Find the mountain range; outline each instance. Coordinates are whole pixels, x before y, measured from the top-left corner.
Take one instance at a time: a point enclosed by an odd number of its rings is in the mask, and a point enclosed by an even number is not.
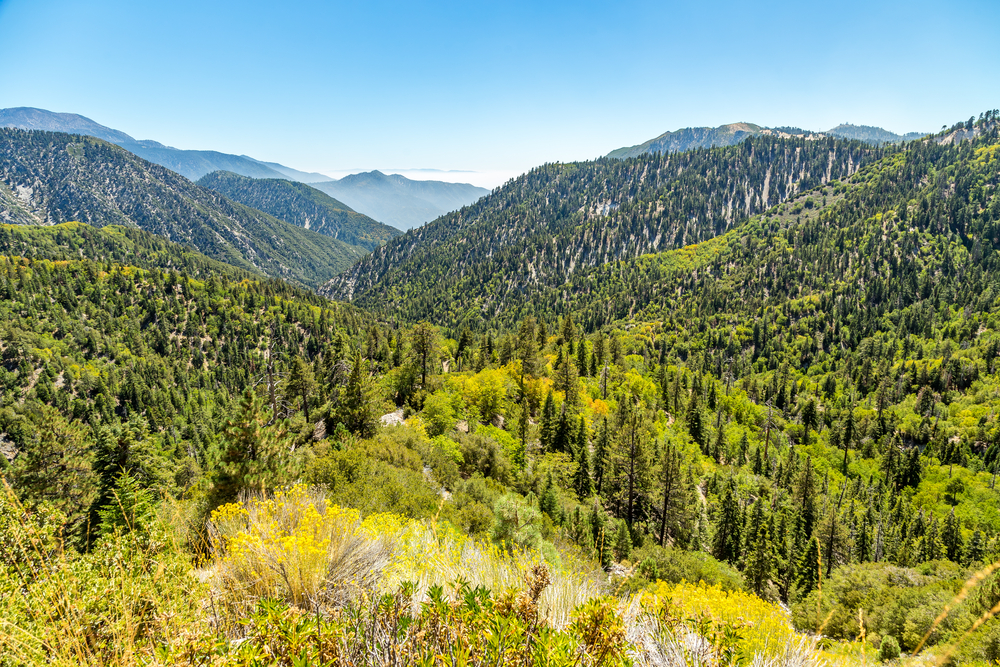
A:
[[[700,148],[707,148],[733,145],[751,136],[773,136],[783,138],[798,136],[813,140],[830,136],[845,139],[851,139],[873,144],[894,143],[913,140],[922,137],[925,133],[914,132],[903,135],[899,135],[877,127],[842,124],[824,132],[816,132],[790,127],[769,128],[751,123],[741,122],[714,127],[698,127],[669,131],[655,138],[634,146],[619,148],[609,153],[607,157],[624,159],[648,153],[679,152]]]
[[[324,283],[369,251],[365,246],[353,245],[300,227],[231,200],[217,192],[198,186],[172,171],[138,157],[123,148],[94,137],[52,132],[0,128],[0,221],[10,224],[49,225],[75,221],[97,226],[118,225],[137,227],[200,250],[206,255],[244,269],[311,287]]]
[[[330,186],[327,192],[356,211],[395,228],[409,229],[475,201],[490,191],[472,185],[433,181],[412,181],[401,176],[388,177],[378,172],[360,174],[337,181],[322,174],[297,170],[278,163],[260,161],[244,155],[234,155],[213,151],[176,149],[151,140],[137,140],[125,133],[102,125],[86,117],[68,113],[57,113],[29,107],[0,109],[0,127],[63,132],[96,137],[118,145],[146,160],[163,166],[193,181],[215,171],[225,171],[252,178],[281,179]]]

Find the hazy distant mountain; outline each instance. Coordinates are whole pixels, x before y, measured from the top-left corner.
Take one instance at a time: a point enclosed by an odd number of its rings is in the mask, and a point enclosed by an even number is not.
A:
[[[912,140],[925,136],[925,133],[914,132],[903,135],[898,135],[878,127],[843,124],[825,132],[816,132],[788,126],[770,128],[750,123],[733,123],[714,128],[706,127],[686,128],[665,133],[655,138],[635,146],[619,148],[609,153],[607,157],[623,159],[649,153],[671,153],[703,148],[734,145],[751,136],[768,135],[784,138],[795,136],[817,139],[829,136],[862,141],[873,144],[893,143]]]
[[[249,270],[311,287],[324,283],[365,254],[367,250],[288,223],[266,213],[235,202],[218,193],[196,185],[168,169],[143,160],[123,148],[97,138],[44,131],[28,132],[0,127],[0,222],[47,225],[78,220],[95,226],[118,225],[137,227],[194,248],[213,258]]]
[[[417,181],[408,179],[400,175],[387,175],[377,171],[346,176],[342,180],[311,184],[316,188],[342,201],[358,211],[401,229],[410,229],[474,202],[488,194],[489,190],[468,184],[460,184],[435,181]]]
[[[283,179],[256,179],[229,172],[218,171],[199,178],[198,185],[217,191],[235,201],[262,211],[292,224],[371,250],[400,234],[400,231],[353,210],[347,205],[308,185]]]
[[[304,183],[312,183],[332,181],[337,179],[315,172],[305,172],[298,170],[273,162],[265,162],[253,160],[279,173],[292,180]],[[249,156],[241,156],[252,160]]]
[[[194,181],[212,171],[225,170],[256,178],[287,178],[288,176],[266,164],[245,156],[237,156],[214,151],[184,150],[173,148],[151,140],[137,140],[125,133],[101,125],[83,116],[66,113],[56,113],[45,110],[27,107],[0,110],[0,127],[63,132],[97,137],[118,145],[142,158],[168,168]]]
[[[902,136],[878,127],[861,125],[841,124],[827,131],[826,133],[840,138],[853,139],[875,144],[888,143],[894,143],[919,139],[928,133],[911,132]]]
[[[137,140],[125,133],[104,126],[78,114],[60,113],[26,107],[0,110],[0,127],[64,132],[94,136],[119,145],[142,158],[165,167],[194,181],[217,170],[260,179],[283,179],[313,184],[357,211],[393,227],[405,230],[424,223],[475,201],[490,191],[467,184],[458,184],[436,181],[414,181],[398,175],[387,176],[378,172],[349,176],[339,181],[318,173],[303,172],[277,163],[260,161],[244,155],[240,156],[211,151],[176,149],[151,140]]]

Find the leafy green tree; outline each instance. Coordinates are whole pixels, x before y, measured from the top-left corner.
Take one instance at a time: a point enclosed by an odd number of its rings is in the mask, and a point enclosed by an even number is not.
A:
[[[423,413],[427,426],[427,432],[429,436],[434,437],[448,432],[455,426],[456,420],[455,412],[452,404],[453,400],[449,394],[443,391],[439,391],[427,397],[424,403]]]

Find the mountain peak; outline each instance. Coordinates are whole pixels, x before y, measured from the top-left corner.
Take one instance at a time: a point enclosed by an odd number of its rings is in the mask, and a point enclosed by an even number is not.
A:
[[[35,130],[54,131],[93,136],[116,144],[125,143],[134,143],[136,140],[123,132],[109,128],[81,115],[69,113],[58,113],[31,107],[17,107],[13,108],[0,109],[0,127],[9,127],[27,130]]]

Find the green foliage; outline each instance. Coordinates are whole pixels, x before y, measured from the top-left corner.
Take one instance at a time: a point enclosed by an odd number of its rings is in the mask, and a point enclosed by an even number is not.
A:
[[[884,662],[885,662],[897,659],[900,655],[900,648],[898,643],[894,637],[890,635],[885,635],[882,639],[879,650],[879,659]]]

